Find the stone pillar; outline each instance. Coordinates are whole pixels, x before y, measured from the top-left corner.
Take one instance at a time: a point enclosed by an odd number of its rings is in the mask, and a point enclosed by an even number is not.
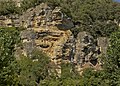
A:
[[[109,44],[109,39],[106,37],[101,37],[97,38],[97,44],[100,48],[101,54],[104,54],[105,55],[107,51],[107,48]]]

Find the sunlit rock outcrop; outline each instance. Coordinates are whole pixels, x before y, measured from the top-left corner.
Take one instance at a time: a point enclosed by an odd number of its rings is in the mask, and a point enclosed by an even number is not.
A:
[[[81,72],[84,68],[94,68],[97,70],[101,69],[101,60],[98,58],[103,54],[105,54],[107,49],[108,43],[108,38],[104,37],[101,37],[96,39],[87,32],[79,32],[77,36],[77,38],[75,38],[70,30],[72,28],[74,28],[74,25],[70,18],[69,18],[62,13],[60,7],[55,7],[54,9],[48,6],[47,4],[43,3],[33,8],[28,9],[28,10],[21,15],[14,15],[4,16],[0,16],[0,26],[3,27],[12,27],[12,26],[16,27],[20,27],[27,28],[20,33],[20,34],[22,42],[23,45],[21,49],[19,48],[15,50],[18,51],[24,55],[27,56],[31,57],[31,54],[35,47],[36,48],[37,48],[45,53],[50,57],[52,64],[54,64],[55,67],[57,72],[60,74],[61,72],[61,68],[60,63],[61,65],[61,60],[66,62],[70,62],[74,64],[75,64],[77,70]],[[16,52],[16,56],[19,57],[19,56]]]

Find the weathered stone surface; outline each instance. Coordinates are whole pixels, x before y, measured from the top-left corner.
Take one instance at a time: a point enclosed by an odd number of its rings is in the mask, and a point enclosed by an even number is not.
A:
[[[102,54],[106,54],[108,45],[109,45],[109,41],[107,37],[101,37],[97,38],[97,43],[99,44],[97,44],[100,48]]]
[[[76,64],[76,67],[78,71],[82,71],[85,68],[91,67],[96,69],[97,70],[101,68],[100,65],[98,58],[101,54],[105,54],[106,50],[107,50],[108,40],[107,38],[103,37],[97,38],[99,39],[95,39],[87,32],[80,32],[75,39],[72,33],[69,29],[73,28],[75,26],[74,25],[70,18],[67,18],[61,11],[59,7],[57,7],[54,9],[50,8],[47,4],[42,3],[34,8],[31,8],[29,9],[21,15],[14,15],[4,16],[0,16],[0,27],[10,27],[12,26],[19,27],[23,26],[22,27],[26,28],[26,30],[22,31],[20,35],[23,43],[23,48],[15,49],[18,50],[18,54],[19,52],[19,51],[26,56],[31,56],[31,53],[34,48],[37,48],[41,50],[46,53],[54,64],[58,73],[61,73],[60,68],[61,70],[60,63],[61,65],[61,60],[63,60],[67,62],[72,62]],[[18,56],[16,52],[16,56],[19,57],[19,54]]]
[[[101,39],[95,40],[89,33],[85,32],[80,32],[77,37],[76,44],[76,51],[74,59],[74,62],[78,64],[77,65],[78,71],[80,71],[85,68],[87,67],[88,69],[88,67],[92,68],[91,67],[96,69],[96,67],[98,67],[99,64],[99,68],[101,68],[100,65],[98,58],[101,53],[105,52],[107,44],[107,43],[103,43],[103,42],[105,42],[106,38],[102,38],[101,36]],[[103,44],[99,43],[102,42],[102,43]]]
[[[27,56],[29,55],[29,57],[31,53],[34,48],[37,48],[41,50],[47,54],[50,58],[51,60],[54,64],[56,68],[56,70],[60,75],[61,71],[61,66],[60,68],[61,60],[63,59],[67,61],[72,61],[74,57],[73,53],[75,53],[74,47],[75,47],[75,40],[73,36],[71,31],[69,29],[73,27],[73,23],[68,19],[64,19],[63,15],[60,10],[60,8],[56,7],[55,9],[51,9],[47,4],[43,4],[43,2],[41,5],[34,7],[36,8],[31,8],[29,9],[19,17],[19,20],[16,20],[18,19],[14,20],[15,24],[16,22],[17,21],[17,25],[23,26],[24,27],[28,29],[26,30],[21,32],[21,38],[23,42],[23,54]],[[62,27],[58,27],[58,25],[62,25]],[[62,23],[65,22],[67,23]],[[68,26],[71,25],[70,27]],[[66,28],[67,26],[67,30]],[[64,21],[65,20],[67,21]]]

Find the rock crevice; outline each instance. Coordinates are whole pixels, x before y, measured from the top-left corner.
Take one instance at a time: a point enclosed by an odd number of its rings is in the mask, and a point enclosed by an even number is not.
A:
[[[31,8],[29,9],[21,15],[14,15],[4,16],[0,16],[0,26],[3,27],[13,27],[11,26],[17,27],[21,27],[27,28],[26,30],[22,31],[20,35],[23,43],[23,47],[22,51],[25,56],[29,55],[29,57],[31,53],[34,48],[37,48],[41,50],[47,54],[50,58],[53,63],[54,61],[54,64],[58,65],[59,70],[60,68],[59,64],[60,66],[61,60],[63,60],[69,62],[71,62],[75,64],[78,71],[80,71],[85,68],[90,67],[92,67],[96,69],[100,69],[100,61],[98,57],[102,54],[105,54],[108,44],[108,40],[106,37],[102,37],[95,39],[87,32],[79,32],[76,39],[70,30],[70,29],[74,27],[74,25],[72,21],[68,18],[64,16],[59,7],[57,7],[54,9],[50,8],[47,4],[42,3],[34,8]]]

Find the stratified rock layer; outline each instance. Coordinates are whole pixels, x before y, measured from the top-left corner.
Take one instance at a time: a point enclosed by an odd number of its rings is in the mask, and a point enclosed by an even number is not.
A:
[[[71,37],[73,38],[72,32],[69,29],[73,27],[73,23],[68,19],[67,18],[65,19],[61,11],[60,12],[60,8],[56,7],[55,9],[51,9],[50,7],[45,4],[42,4],[34,8],[28,9],[21,17],[20,15],[19,22],[20,22],[19,24],[24,27],[28,29],[22,32],[21,33],[21,37],[23,41],[24,45],[24,55],[30,55],[30,54],[34,47],[35,47],[41,50],[47,54],[51,59],[52,63],[53,61],[55,66],[56,64],[56,71],[59,73],[61,73],[61,66],[60,68],[61,61],[64,57],[68,62],[70,59],[71,52],[72,46],[71,48],[73,42],[69,42],[69,41],[73,40],[71,38]],[[64,24],[64,20],[66,21]],[[69,43],[68,45],[68,41]],[[68,47],[65,47],[66,46]]]
[[[29,9],[21,15],[14,15],[4,16],[0,16],[0,26],[3,27],[13,27],[11,26],[18,27],[23,27],[27,29],[23,31],[22,30],[20,35],[23,43],[23,47],[22,49],[18,48],[17,51],[19,51],[26,56],[29,56],[30,58],[32,51],[35,49],[33,48],[37,48],[41,50],[47,54],[50,58],[52,62],[56,67],[55,67],[57,72],[60,73],[61,73],[61,69],[60,64],[61,64],[61,60],[68,62],[71,62],[75,64],[78,71],[82,71],[85,68],[91,67],[97,69],[101,69],[99,56],[106,53],[107,48],[108,44],[108,40],[106,37],[102,37],[95,39],[87,32],[80,32],[75,39],[70,29],[74,27],[74,26],[73,22],[62,13],[59,7],[57,7],[53,9],[46,4],[44,3],[43,3],[33,8],[31,8]],[[16,54],[17,57],[20,57],[18,56],[20,55]]]

